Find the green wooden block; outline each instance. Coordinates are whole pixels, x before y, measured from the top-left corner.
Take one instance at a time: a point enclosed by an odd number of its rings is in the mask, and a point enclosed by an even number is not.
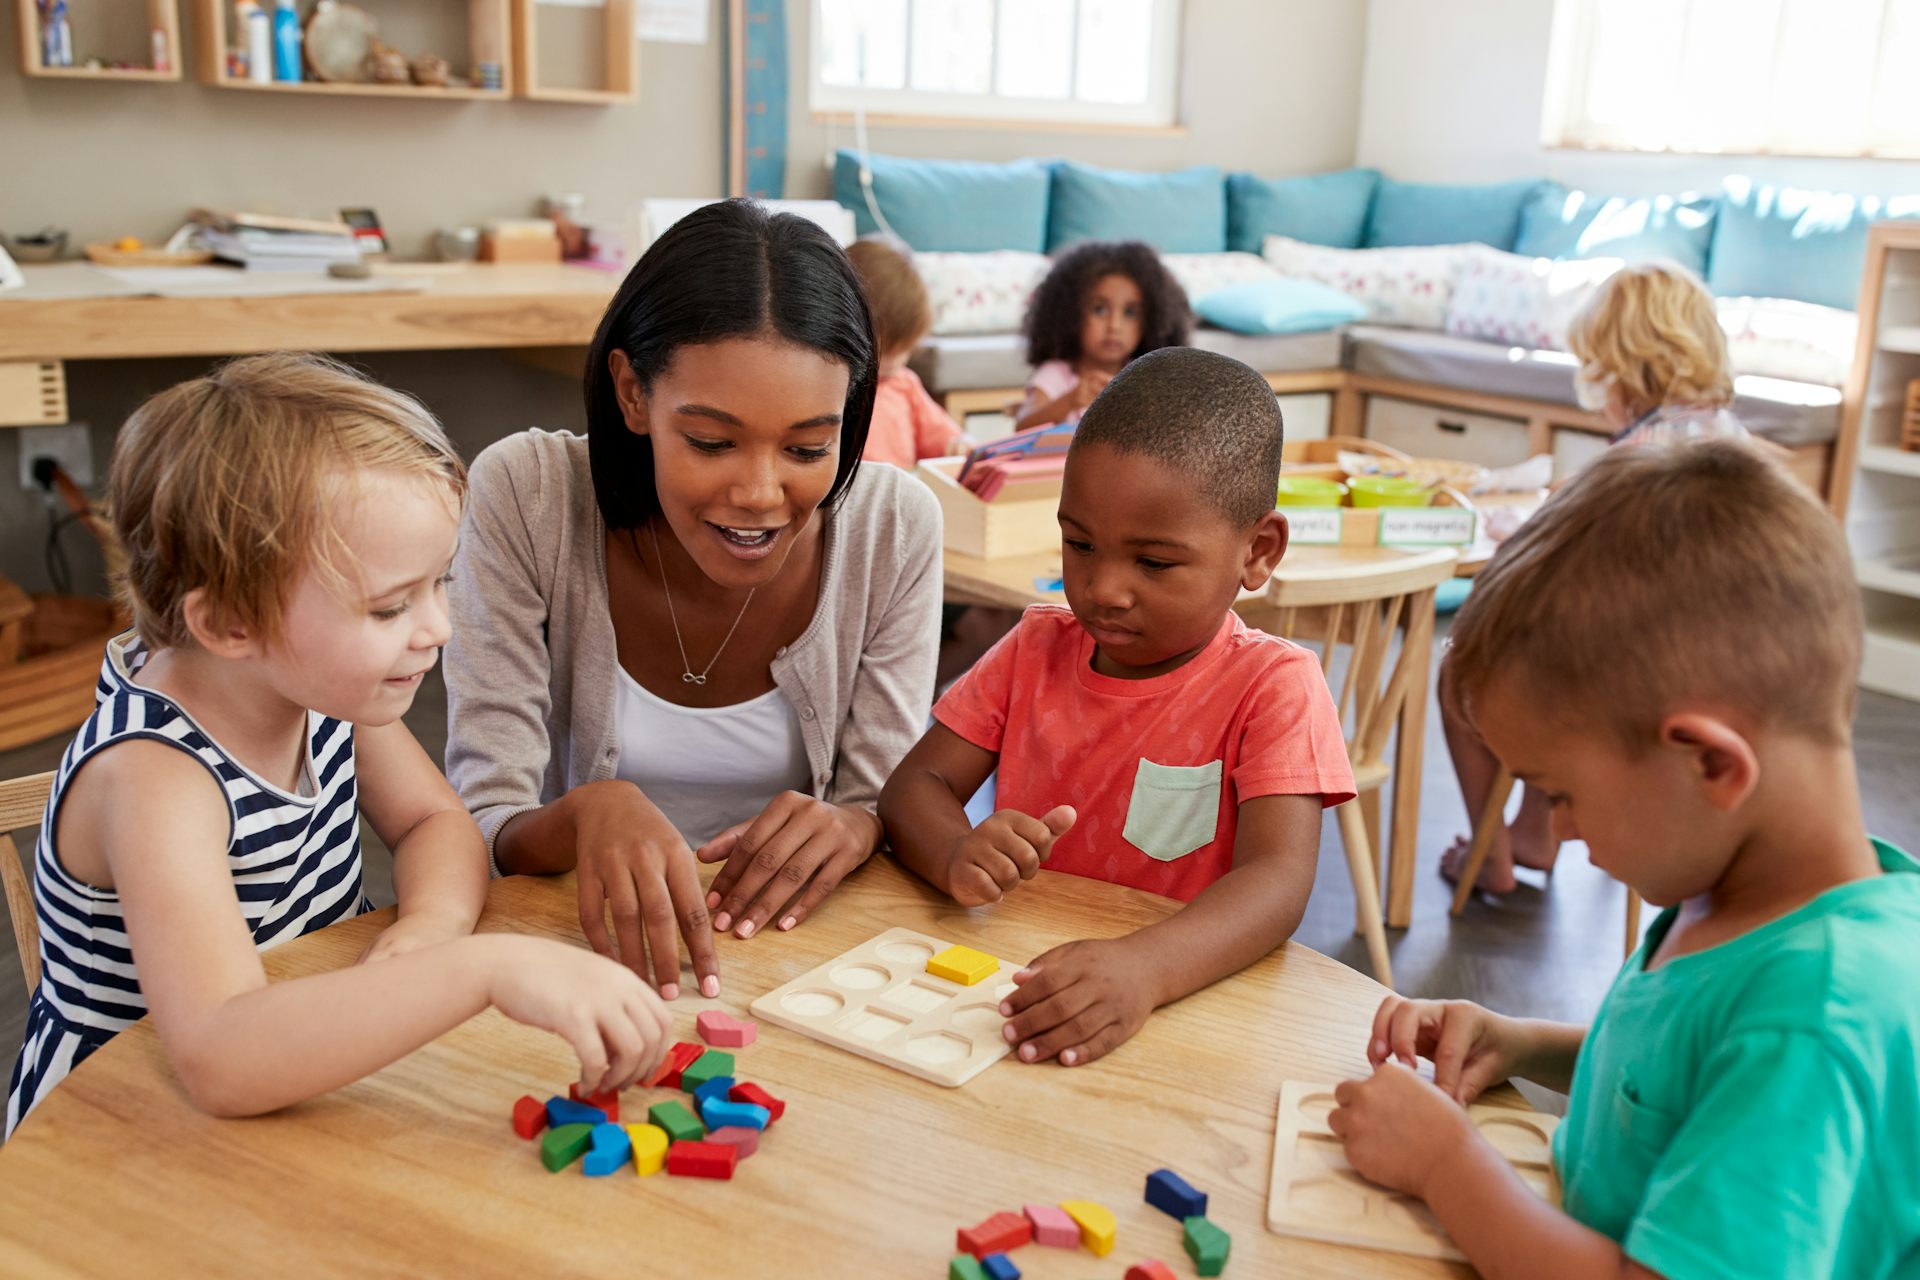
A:
[[[650,1122],[666,1131],[671,1141],[701,1141],[706,1133],[703,1124],[677,1100],[669,1100],[657,1104],[649,1109],[648,1116]]]
[[[1184,1219],[1183,1246],[1195,1265],[1197,1275],[1204,1277],[1216,1277],[1222,1274],[1229,1255],[1231,1244],[1231,1236],[1205,1217],[1195,1216]]]
[[[735,1061],[733,1055],[715,1050],[709,1050],[682,1071],[682,1089],[691,1093],[715,1078],[734,1075]]]
[[[969,1254],[962,1254],[953,1258],[949,1263],[948,1280],[990,1280],[981,1263]]]
[[[549,1129],[541,1138],[541,1160],[549,1172],[557,1172],[578,1159],[590,1146],[593,1126],[585,1123],[568,1123]]]

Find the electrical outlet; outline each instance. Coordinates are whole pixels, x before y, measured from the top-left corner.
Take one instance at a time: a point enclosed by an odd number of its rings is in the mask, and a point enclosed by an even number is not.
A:
[[[33,465],[38,458],[50,458],[57,462],[80,487],[87,488],[95,482],[89,425],[82,423],[71,423],[63,426],[26,427],[19,430],[19,469],[21,486],[28,491],[41,491],[33,475]]]

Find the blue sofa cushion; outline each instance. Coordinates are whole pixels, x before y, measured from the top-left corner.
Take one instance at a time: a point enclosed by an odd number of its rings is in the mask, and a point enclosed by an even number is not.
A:
[[[1544,183],[1537,179],[1497,184],[1457,185],[1405,183],[1383,178],[1379,183],[1370,208],[1365,247],[1398,247],[1479,242],[1510,252],[1517,237],[1522,207]]]
[[[1227,179],[1227,212],[1228,248],[1233,251],[1261,253],[1266,235],[1275,234],[1303,242],[1345,249],[1362,247],[1369,207],[1380,178],[1377,169],[1359,168],[1335,172],[1280,179],[1264,179],[1248,173],[1231,173]]]
[[[924,160],[874,155],[870,157],[874,199],[893,230],[915,250],[934,252],[980,252],[996,250],[1046,251],[1051,165],[1027,159],[1004,164]],[[870,234],[881,229],[870,211],[859,181],[860,161],[857,151],[841,149],[835,155],[834,199],[855,213],[858,234]]]
[[[1715,295],[1780,297],[1853,310],[1863,271],[1869,224],[1879,219],[1920,217],[1920,195],[1886,198],[1784,188],[1735,177],[1726,182],[1706,278]]]
[[[1220,328],[1246,334],[1282,334],[1323,330],[1361,321],[1368,313],[1367,306],[1332,286],[1300,278],[1280,278],[1225,287],[1206,294],[1195,302],[1195,310],[1204,320]]]
[[[1064,160],[1054,169],[1047,245],[1050,252],[1084,240],[1141,240],[1164,253],[1208,253],[1226,250],[1226,199],[1222,170],[1208,165],[1171,173],[1104,170]]]
[[[1618,257],[1633,262],[1654,258],[1670,259],[1705,277],[1718,203],[1714,197],[1691,194],[1606,197],[1547,184],[1533,194],[1523,207],[1518,236],[1512,251],[1524,256],[1563,259]]]

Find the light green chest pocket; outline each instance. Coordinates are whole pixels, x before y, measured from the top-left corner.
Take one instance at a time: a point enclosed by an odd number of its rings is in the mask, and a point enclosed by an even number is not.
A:
[[[1166,766],[1144,759],[1139,760],[1123,832],[1124,838],[1152,858],[1165,862],[1175,861],[1214,841],[1217,830],[1223,762],[1216,760],[1200,766]]]

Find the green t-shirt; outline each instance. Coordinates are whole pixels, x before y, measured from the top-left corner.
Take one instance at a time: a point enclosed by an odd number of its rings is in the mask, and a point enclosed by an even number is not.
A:
[[[1885,875],[1835,887],[1794,912],[1727,943],[1644,970],[1676,914],[1664,911],[1606,996],[1578,1055],[1566,1115],[1553,1148],[1569,1214],[1621,1243],[1631,1259],[1672,1280],[1842,1277],[1920,1280],[1920,864],[1892,845],[1874,841]]]

